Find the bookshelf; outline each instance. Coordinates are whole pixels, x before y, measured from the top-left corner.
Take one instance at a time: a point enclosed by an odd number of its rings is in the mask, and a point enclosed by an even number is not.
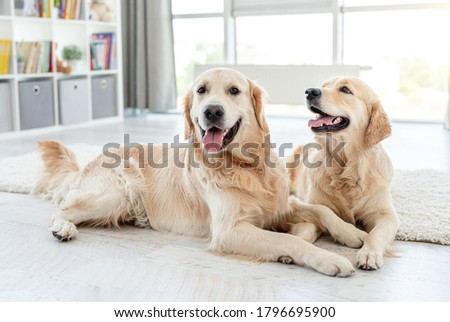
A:
[[[0,40],[11,40],[8,69],[7,74],[0,74],[0,96],[0,115],[0,138],[7,137],[71,126],[62,121],[63,108],[64,96],[60,82],[78,80],[88,89],[82,95],[86,95],[79,107],[88,116],[81,121],[77,121],[76,124],[84,124],[95,122],[119,119],[123,118],[122,56],[121,48],[122,46],[120,0],[108,0],[114,11],[114,21],[90,21],[89,0],[80,0],[79,4],[78,19],[61,19],[54,0],[48,1],[52,5],[46,17],[31,17],[23,16],[23,8],[17,7],[28,0],[0,0]],[[52,124],[42,125],[34,127],[24,126],[24,119],[37,116],[27,115],[29,108],[23,108],[23,84],[46,81],[51,84],[51,102],[47,112],[53,115],[42,115],[53,120]],[[34,71],[30,73],[20,72],[17,62],[19,54],[18,43],[29,42],[50,42],[54,43],[54,51],[47,57],[52,67],[50,72]],[[99,33],[114,33],[115,46],[112,48],[115,62],[114,68],[101,70],[91,70],[91,45],[92,35]],[[56,71],[56,58],[62,59],[62,48],[68,45],[75,45],[81,49],[82,58],[78,63],[76,69],[69,74],[64,74]],[[99,83],[104,84],[107,79],[110,85],[107,92],[114,96],[108,98],[107,102],[113,102],[113,112],[101,118],[95,116],[94,110],[97,106],[93,103],[98,102],[98,90],[95,84]],[[9,128],[5,128],[5,117],[11,117]],[[9,102],[5,108],[4,102]]]

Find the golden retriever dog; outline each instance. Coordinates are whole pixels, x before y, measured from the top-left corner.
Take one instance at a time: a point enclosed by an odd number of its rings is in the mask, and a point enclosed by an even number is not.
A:
[[[60,143],[49,141],[39,142],[46,172],[33,190],[37,194],[43,194],[59,204],[59,209],[53,218],[52,234],[62,242],[75,238],[79,224],[117,226],[122,223],[133,222],[138,226],[151,228],[160,231],[205,237],[210,239],[210,250],[216,254],[242,256],[252,260],[267,261],[276,261],[283,256],[289,256],[297,265],[306,265],[326,275],[346,277],[355,272],[352,264],[343,257],[315,246],[296,236],[281,232],[288,232],[290,225],[307,220],[327,231],[340,243],[353,247],[361,247],[367,234],[341,219],[325,206],[304,204],[295,196],[289,196],[289,176],[284,164],[265,143],[269,130],[263,113],[263,90],[252,81],[240,73],[230,69],[212,69],[201,74],[195,81],[184,101],[187,143],[183,147],[163,146],[124,146],[109,150],[100,155],[83,169],[79,168],[74,154]],[[166,162],[166,166],[154,166]]]
[[[305,91],[308,109],[317,115],[317,119],[307,122],[315,135],[316,145],[299,146],[288,160],[292,192],[308,203],[326,205],[345,221],[361,227],[369,234],[357,255],[357,267],[367,270],[374,270],[382,267],[384,255],[389,245],[394,239],[399,226],[399,219],[394,209],[390,192],[390,183],[393,173],[390,159],[380,143],[391,134],[391,127],[387,116],[373,90],[360,80],[354,77],[336,77],[328,80],[319,88],[310,88]],[[311,242],[315,241],[321,234],[321,229],[312,223],[301,223],[293,227],[293,233]]]

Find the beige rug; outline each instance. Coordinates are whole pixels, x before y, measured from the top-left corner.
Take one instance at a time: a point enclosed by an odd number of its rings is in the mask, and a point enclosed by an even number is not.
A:
[[[424,241],[439,244],[450,245],[450,172],[445,172],[434,170],[425,170],[408,171],[396,170],[391,188],[395,207],[401,219],[401,225],[396,238],[397,240]],[[42,169],[42,164],[38,151],[15,157],[0,159],[0,191],[28,194]],[[69,147],[76,153],[80,164],[84,165],[101,152],[101,147],[80,144]]]

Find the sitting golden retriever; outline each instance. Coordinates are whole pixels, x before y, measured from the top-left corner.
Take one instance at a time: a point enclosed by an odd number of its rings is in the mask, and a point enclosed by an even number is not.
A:
[[[337,77],[328,80],[319,88],[311,88],[305,91],[307,106],[318,118],[307,123],[315,134],[317,145],[299,146],[288,159],[292,192],[308,203],[326,205],[347,222],[360,226],[369,233],[357,255],[357,266],[363,269],[370,270],[382,268],[383,258],[388,246],[394,239],[399,226],[399,220],[393,206],[389,187],[393,172],[391,162],[380,142],[391,134],[391,125],[375,93],[365,83],[354,77]],[[293,233],[311,242],[315,241],[321,234],[321,229],[312,223],[300,223],[293,228]]]
[[[46,172],[35,188],[34,193],[47,195],[60,205],[59,211],[53,216],[52,234],[63,242],[76,237],[78,224],[103,225],[118,225],[124,222],[133,222],[137,225],[163,231],[206,237],[210,237],[210,250],[220,254],[240,255],[253,260],[276,261],[283,256],[289,256],[298,265],[307,265],[324,274],[335,276],[348,276],[354,273],[354,268],[348,260],[336,254],[319,248],[296,236],[280,232],[289,230],[290,224],[308,220],[326,230],[340,242],[351,247],[361,247],[366,233],[345,222],[324,206],[303,204],[296,196],[289,197],[289,175],[284,165],[270,149],[264,149],[269,130],[263,112],[263,90],[239,72],[229,69],[213,69],[200,75],[195,81],[184,102],[187,145],[181,149],[161,146],[139,146],[111,149],[100,155],[83,169],[79,168],[73,153],[59,143],[51,141],[39,142]],[[166,162],[167,166],[150,166]],[[116,160],[121,166],[114,166]]]

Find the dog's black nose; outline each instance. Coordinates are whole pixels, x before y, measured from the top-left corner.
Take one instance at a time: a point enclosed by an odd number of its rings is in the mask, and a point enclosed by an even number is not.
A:
[[[315,98],[317,98],[321,96],[321,90],[317,88],[310,88],[305,91],[305,92],[307,100],[311,100]]]
[[[221,105],[209,104],[204,107],[203,112],[207,120],[211,122],[217,122],[221,120],[224,114],[224,110],[222,106]]]

